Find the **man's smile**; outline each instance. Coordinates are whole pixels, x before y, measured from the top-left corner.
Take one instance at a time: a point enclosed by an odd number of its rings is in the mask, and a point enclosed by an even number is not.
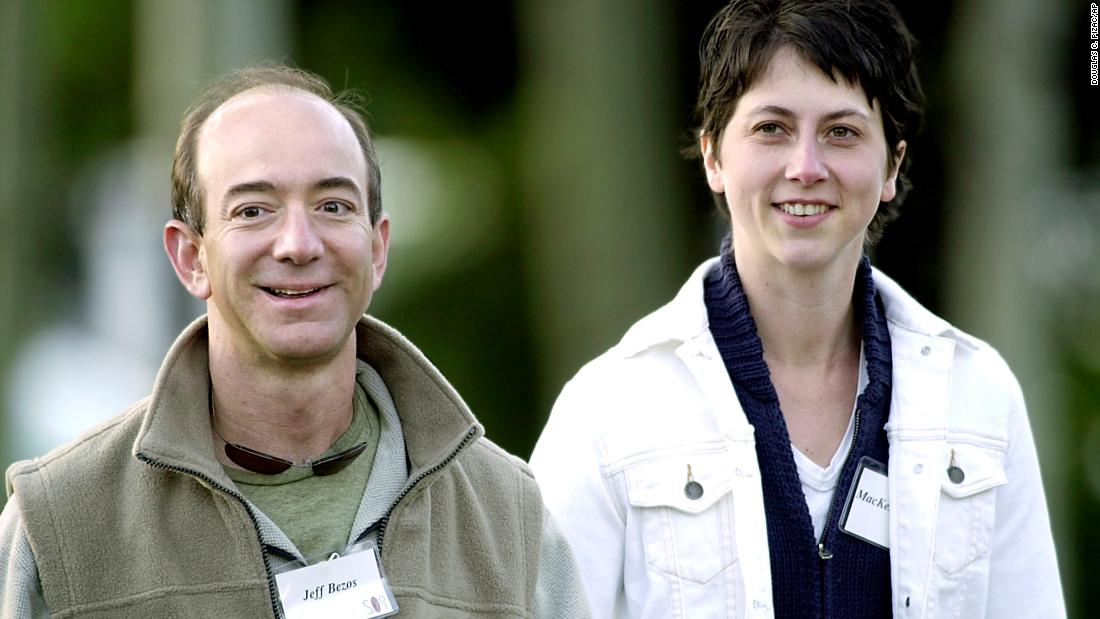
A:
[[[321,286],[317,287],[292,289],[288,288],[268,287],[261,286],[261,289],[273,296],[291,299],[303,298],[311,296],[330,287],[331,286]]]

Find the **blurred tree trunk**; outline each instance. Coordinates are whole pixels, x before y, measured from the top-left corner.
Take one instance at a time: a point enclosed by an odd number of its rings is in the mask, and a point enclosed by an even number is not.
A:
[[[42,145],[43,138],[41,108],[44,97],[45,70],[42,66],[42,6],[35,0],[10,0],[0,3],[0,292],[0,385],[10,369],[12,359],[41,310],[42,298],[37,292],[34,253],[34,237],[30,233],[37,217],[45,216],[36,207],[35,192],[56,190],[59,179],[53,178],[44,170],[46,166]],[[0,397],[0,437],[6,436],[7,419],[14,411],[4,410],[4,400]],[[0,464],[10,462],[7,452],[10,441],[0,441]],[[0,495],[0,506],[6,498]]]
[[[172,0],[135,0],[135,92],[138,135],[164,137],[174,142],[181,117],[208,79],[223,72],[263,60],[289,59],[291,48],[291,0],[203,0],[191,2]]]
[[[563,384],[585,361],[613,345],[631,323],[672,297],[683,276],[684,215],[687,205],[677,203],[677,129],[684,114],[674,104],[672,20],[666,3],[656,0],[564,0],[560,2],[520,2],[521,93],[519,111],[522,144],[517,148],[523,180],[524,242],[532,287],[527,291],[535,328],[540,390],[537,409],[543,417]]]
[[[1053,349],[1052,314],[1043,260],[1036,245],[1051,220],[1051,206],[1067,203],[1061,183],[1068,165],[1068,106],[1060,87],[1066,32],[1082,5],[1064,2],[1038,3],[1027,0],[976,0],[959,3],[951,37],[952,110],[955,128],[944,135],[967,136],[963,143],[946,145],[950,155],[947,215],[949,248],[946,298],[951,318],[963,328],[993,343],[1009,362],[1023,386],[1039,453],[1051,516],[1059,544],[1063,583],[1071,600],[1070,538],[1064,510],[1066,485],[1066,413],[1058,378],[1058,359]]]
[[[265,60],[282,60],[290,57],[291,21],[290,0],[252,0],[179,2],[175,0],[136,0],[134,7],[134,105],[137,148],[146,153],[135,160],[134,165],[158,170],[156,175],[146,175],[137,199],[163,215],[164,221],[170,217],[169,189],[170,185],[169,169],[180,122],[187,109],[210,78],[230,70]],[[172,302],[167,304],[171,313],[169,338],[205,308],[172,279],[168,288]],[[146,257],[164,263],[163,273],[172,278],[164,255]],[[149,161],[159,162],[149,167]]]

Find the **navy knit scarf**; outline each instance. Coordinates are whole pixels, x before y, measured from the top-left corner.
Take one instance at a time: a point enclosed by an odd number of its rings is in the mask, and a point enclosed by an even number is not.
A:
[[[756,449],[762,480],[776,617],[839,618],[891,616],[889,552],[840,531],[837,523],[861,456],[870,456],[885,465],[888,457],[888,444],[884,428],[889,412],[892,369],[890,340],[884,310],[874,288],[869,260],[864,256],[857,270],[853,298],[857,320],[860,324],[869,382],[857,401],[859,422],[849,455],[842,468],[823,535],[824,546],[833,557],[822,559],[793,456],[789,435],[763,354],[763,347],[734,263],[729,237],[722,244],[721,268],[715,269],[705,279],[704,298],[713,335],[744,412],[755,429]]]

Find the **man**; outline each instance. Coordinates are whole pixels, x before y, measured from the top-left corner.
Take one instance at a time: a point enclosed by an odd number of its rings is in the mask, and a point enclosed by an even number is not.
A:
[[[420,352],[392,328],[364,314],[385,272],[391,222],[381,210],[379,168],[364,119],[316,76],[286,67],[244,69],[213,83],[184,118],[173,165],[173,219],[164,227],[164,245],[181,282],[209,311],[181,334],[164,361],[151,395],[88,435],[37,460],[14,464],[6,475],[9,500],[0,520],[0,613],[5,617],[63,616],[164,617],[341,616],[385,616],[395,605],[401,616],[507,617],[587,615],[587,608],[570,550],[543,507],[537,487],[526,466],[488,441],[460,397]]]

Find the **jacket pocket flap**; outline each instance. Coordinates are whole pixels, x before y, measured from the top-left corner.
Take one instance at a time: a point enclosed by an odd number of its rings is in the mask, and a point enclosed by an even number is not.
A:
[[[632,464],[624,470],[630,504],[635,507],[653,507],[664,506],[693,514],[702,512],[710,507],[731,489],[731,475],[728,454],[723,451],[718,453],[689,453],[665,456]]]
[[[1003,452],[996,450],[963,444],[948,444],[953,453],[953,465],[950,454],[942,476],[942,491],[952,498],[962,499],[1007,483],[1003,461]],[[953,471],[952,467],[958,470]]]

